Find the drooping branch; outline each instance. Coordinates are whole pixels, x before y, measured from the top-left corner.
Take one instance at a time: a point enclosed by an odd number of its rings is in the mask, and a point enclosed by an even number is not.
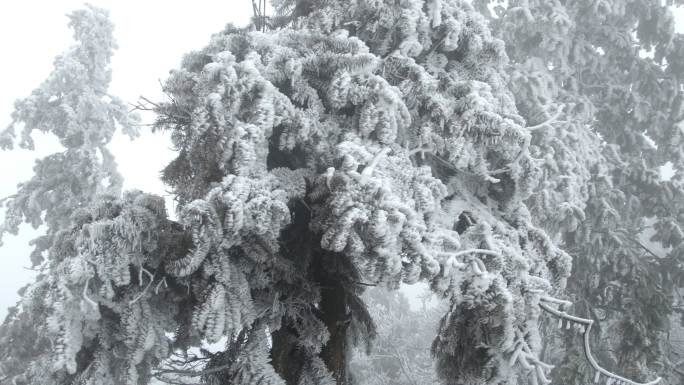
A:
[[[590,346],[590,331],[594,321],[589,319],[586,319],[571,315],[562,310],[563,306],[569,304],[569,302],[548,297],[542,297],[539,304],[540,308],[550,314],[560,319],[560,325],[564,321],[569,325],[578,325],[583,335],[585,357],[595,372],[594,382],[597,383],[602,375],[608,378],[610,384],[643,385],[653,385],[658,384],[661,380],[661,376],[651,381],[643,383],[638,382],[622,377],[603,368],[598,364],[592,354]],[[552,302],[553,303],[559,304],[559,310],[551,306]]]
[[[361,171],[361,175],[364,176],[371,176],[375,168],[383,157],[388,153],[390,149],[388,148],[384,148],[379,152],[375,155],[371,162]]]
[[[90,277],[86,280],[82,294],[83,297],[85,301],[86,301],[90,304],[96,309],[98,308],[98,307],[97,303],[90,298],[89,297],[87,294],[89,287],[89,283],[91,278]]]
[[[135,298],[130,301],[129,300],[129,304],[132,304],[136,302],[141,298],[142,298],[149,288],[154,280],[155,276],[147,270],[140,266],[140,272],[139,285],[142,285],[142,273],[143,273],[147,274],[150,279],[149,283],[146,285],[142,292],[139,293]]]
[[[554,366],[541,361],[532,351],[524,337],[523,333],[519,330],[515,330],[515,333],[517,340],[514,351],[509,360],[509,365],[512,366],[518,363],[531,375],[532,384],[550,384],[551,382],[546,376],[545,371],[550,371]]]
[[[449,161],[443,158],[437,154],[433,147],[429,146],[423,146],[408,151],[408,155],[411,157],[419,153],[421,158],[423,158],[425,154],[429,154],[431,157],[450,170],[460,174],[465,174],[473,176],[477,176],[479,175],[465,169],[456,167]],[[491,183],[499,183],[500,180],[492,176],[501,170],[497,170],[481,176],[487,181]]]
[[[549,119],[543,122],[533,126],[529,126],[525,128],[525,129],[529,131],[533,131],[539,129],[549,126],[553,123],[557,121],[563,111],[563,107],[561,107],[557,109],[557,110]]]
[[[483,249],[469,249],[456,252],[441,252],[436,255],[447,258],[445,265],[451,268],[463,265],[458,259],[467,255],[478,254],[488,255],[496,257],[501,257],[501,254],[493,250]],[[470,264],[475,274],[479,276],[487,272],[486,267],[481,259],[475,256],[473,256],[463,261]]]

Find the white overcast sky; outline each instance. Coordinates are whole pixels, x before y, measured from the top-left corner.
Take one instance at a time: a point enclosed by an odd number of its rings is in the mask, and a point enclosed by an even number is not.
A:
[[[113,79],[109,92],[133,103],[141,94],[155,101],[161,98],[159,80],[164,80],[170,69],[177,68],[184,53],[201,48],[208,43],[210,35],[221,30],[229,22],[245,26],[251,15],[251,0],[199,0],[187,1],[141,0],[90,0],[91,4],[108,9],[115,26],[114,33],[119,45],[112,62]],[[83,6],[80,0],[0,0],[0,102],[0,130],[8,124],[14,100],[26,96],[43,81],[51,71],[54,57],[64,51],[72,42],[65,15]],[[164,194],[164,187],[158,179],[159,170],[173,158],[167,138],[162,135],[147,133],[133,143],[120,136],[115,137],[111,147],[117,158],[119,169],[125,177],[125,189],[137,188],[147,192]],[[6,236],[0,251],[0,322],[5,317],[7,307],[14,305],[19,298],[16,291],[31,280],[33,272],[24,268],[30,266],[28,241],[40,233],[24,225],[19,236]],[[38,137],[36,152],[17,150],[6,152],[0,151],[0,198],[15,193],[17,184],[31,178],[34,160],[60,149],[56,142],[47,137]],[[684,12],[677,10],[677,21],[684,20]],[[677,22],[680,33],[684,23]]]

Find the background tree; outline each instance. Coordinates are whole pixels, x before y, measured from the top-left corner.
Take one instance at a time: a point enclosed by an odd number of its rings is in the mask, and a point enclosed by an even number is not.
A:
[[[405,385],[435,385],[439,383],[435,370],[435,361],[430,352],[430,346],[440,319],[446,310],[445,302],[432,303],[433,295],[429,292],[421,295],[422,306],[415,310],[410,306],[409,301],[402,291],[389,291],[380,288],[368,290],[362,297],[377,328],[377,334],[371,346],[366,347],[362,345],[355,349],[350,368],[356,385],[386,385],[390,384]]]
[[[11,149],[14,145],[17,129],[21,129],[20,147],[32,150],[35,146],[30,134],[35,130],[53,134],[65,149],[36,162],[33,179],[19,185],[17,193],[3,200],[5,208],[4,220],[0,227],[0,240],[7,232],[16,234],[22,222],[30,223],[35,229],[44,224],[46,233],[30,242],[35,247],[30,256],[33,267],[41,267],[35,283],[23,289],[23,301],[11,310],[0,332],[1,367],[5,382],[21,371],[40,374],[52,365],[76,371],[75,351],[70,354],[63,350],[75,347],[65,345],[64,338],[78,338],[69,334],[68,325],[80,323],[85,318],[97,317],[97,311],[87,304],[79,308],[80,295],[73,297],[67,286],[82,286],[88,279],[84,273],[90,269],[85,261],[61,263],[57,256],[67,252],[68,242],[65,238],[70,234],[73,225],[72,215],[89,207],[108,196],[121,195],[122,180],[113,158],[107,147],[117,127],[132,137],[137,135],[136,116],[128,113],[128,109],[121,100],[106,93],[111,76],[108,68],[111,56],[116,44],[112,37],[113,26],[104,10],[88,6],[84,9],[68,15],[76,44],[54,60],[54,71],[30,96],[16,102],[11,125],[0,134],[0,148]],[[53,319],[55,331],[50,336],[36,327],[45,323]],[[76,306],[72,310],[65,306]]]
[[[488,16],[495,34],[506,41],[508,55],[511,59],[511,85],[519,111],[532,124],[537,124],[530,147],[548,178],[528,200],[537,223],[559,240],[561,246],[575,257],[567,291],[576,305],[576,312],[600,322],[595,341],[601,348],[602,363],[610,368],[621,368],[628,375],[644,379],[656,372],[670,372],[667,383],[678,384],[684,379],[668,358],[667,338],[677,311],[674,300],[684,283],[682,231],[684,193],[682,181],[682,53],[684,38],[674,32],[674,19],[669,7],[675,2],[643,1],[524,1],[476,1],[478,9]],[[579,351],[565,348],[572,339],[564,332],[559,341],[546,349],[551,361],[563,363],[553,374],[558,383],[576,384],[586,383],[594,373],[587,371]],[[659,168],[671,161],[674,171],[672,178],[662,180]]]
[[[0,149],[13,149],[17,128],[21,128],[20,147],[33,150],[35,146],[30,133],[35,130],[53,134],[64,148],[63,152],[54,154],[38,161],[34,169],[35,175],[31,180],[21,184],[16,195],[3,199],[6,209],[4,222],[0,228],[0,237],[6,233],[16,234],[22,222],[30,223],[35,229],[44,224],[46,228],[46,234],[33,241],[36,247],[30,257],[35,267],[43,261],[42,253],[50,249],[55,241],[55,234],[69,225],[71,212],[80,207],[87,207],[101,194],[117,195],[121,194],[122,178],[116,170],[116,164],[107,147],[118,125],[127,134],[132,137],[137,136],[136,116],[128,113],[128,109],[122,101],[106,92],[111,79],[109,63],[116,44],[112,36],[113,27],[106,11],[92,7],[68,15],[77,44],[55,59],[53,71],[40,87],[33,91],[31,96],[16,101],[11,125],[0,134]]]

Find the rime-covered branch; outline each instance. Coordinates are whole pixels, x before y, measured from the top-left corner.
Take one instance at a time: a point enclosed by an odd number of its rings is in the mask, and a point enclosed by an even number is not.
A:
[[[526,127],[526,130],[531,131],[537,130],[551,125],[553,123],[557,121],[560,116],[563,112],[563,108],[561,107],[556,109],[558,110],[550,117],[550,118],[543,122],[533,126],[530,126]]]
[[[590,333],[594,320],[586,319],[571,315],[562,310],[556,309],[548,304],[555,303],[564,306],[568,304],[567,301],[558,300],[548,297],[541,297],[539,305],[543,310],[559,319],[559,325],[562,326],[562,322],[566,322],[568,328],[572,325],[578,325],[583,337],[583,345],[585,358],[590,365],[595,371],[594,383],[597,383],[602,375],[608,378],[609,383],[625,384],[632,385],[653,385],[657,384],[661,381],[660,377],[648,382],[641,383],[622,377],[603,368],[598,364],[592,354],[590,344]]]

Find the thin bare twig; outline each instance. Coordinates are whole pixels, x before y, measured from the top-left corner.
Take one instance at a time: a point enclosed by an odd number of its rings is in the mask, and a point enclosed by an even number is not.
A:
[[[153,102],[147,98],[141,95],[142,96],[139,96],[140,99],[153,106],[156,108],[160,108],[160,105],[157,103]]]

